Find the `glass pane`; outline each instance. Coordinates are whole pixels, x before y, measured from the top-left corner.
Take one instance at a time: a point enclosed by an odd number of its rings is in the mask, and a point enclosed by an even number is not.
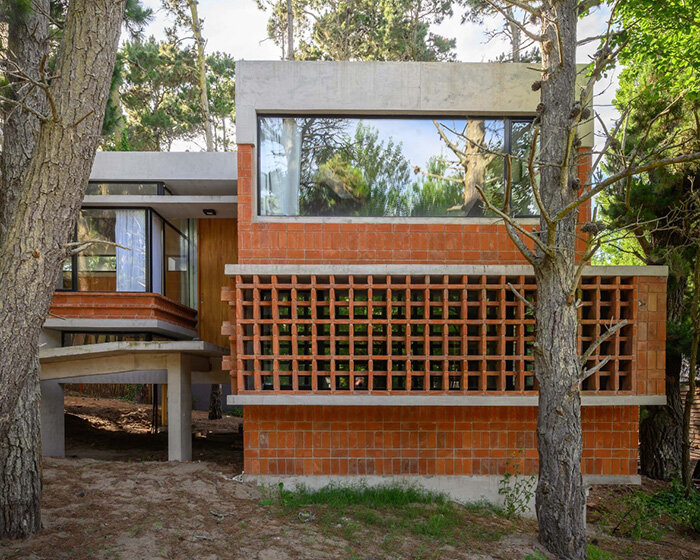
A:
[[[56,289],[61,290],[72,290],[72,260],[73,259],[69,258],[64,261]]]
[[[503,152],[505,133],[503,120],[452,118],[445,119],[413,118],[266,117],[260,117],[259,213],[268,216],[484,216],[479,190],[495,202],[502,199],[504,176]],[[461,154],[461,162],[452,147]]]
[[[539,214],[531,187],[528,169],[528,161],[532,139],[532,122],[517,121],[512,123],[511,132],[511,153],[513,154],[511,170],[512,186],[511,213],[515,216],[535,216]],[[536,176],[534,181],[538,182],[540,176]]]
[[[189,296],[189,266],[187,238],[166,222],[164,230],[164,239],[165,245],[164,249],[165,259],[165,296],[186,305],[190,305]]]
[[[128,291],[141,292],[146,290],[146,211],[140,210],[82,209],[78,222],[78,233],[77,238],[79,242],[103,240],[118,245],[94,243],[81,252],[77,257],[78,291]]]
[[[158,195],[158,183],[105,183],[89,182],[85,195]]]

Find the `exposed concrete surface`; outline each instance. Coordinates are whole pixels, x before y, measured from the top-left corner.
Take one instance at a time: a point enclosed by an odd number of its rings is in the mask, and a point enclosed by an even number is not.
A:
[[[40,407],[41,427],[42,456],[55,457],[65,457],[65,433],[64,410],[64,390],[62,385],[55,381],[41,381],[41,403]]]
[[[191,372],[189,360],[189,356],[176,354],[168,356],[167,386],[168,408],[168,461],[190,461],[192,457],[192,439],[191,420],[192,404],[191,381]]]
[[[499,483],[503,478],[498,475],[453,475],[449,476],[403,475],[380,476],[376,475],[354,476],[319,475],[301,476],[244,475],[244,480],[267,486],[276,487],[281,483],[290,489],[302,485],[312,489],[319,489],[331,484],[342,486],[361,484],[371,486],[402,484],[420,487],[448,495],[452,500],[463,503],[485,500],[492,503],[503,505],[503,497],[498,493]],[[641,476],[590,476],[584,475],[584,485],[601,484],[641,484]],[[537,477],[533,476],[533,494],[526,517],[535,517],[534,500],[534,489],[537,483]]]
[[[538,74],[529,68],[530,64],[405,62],[352,62],[236,61],[236,134],[238,144],[256,144],[257,127],[256,118],[258,113],[337,114],[417,115],[534,116],[540,96],[530,88]],[[593,124],[590,120],[581,126],[580,134],[584,146],[593,146]],[[585,73],[579,73],[579,86],[586,82]]]
[[[173,190],[174,194],[236,195],[237,173],[237,152],[97,152],[95,158],[89,180],[96,182],[164,182]]]
[[[131,195],[86,195],[83,200],[83,207],[93,206],[123,208],[134,208],[149,207],[156,211],[165,218],[204,218],[203,209],[212,209],[216,210],[216,215],[206,217],[223,218],[235,218],[237,214],[237,196],[205,195],[198,196],[192,195],[185,196]]]
[[[449,395],[425,395],[421,394],[405,395],[353,395],[311,394],[272,394],[268,395],[252,394],[234,394],[227,397],[227,405],[246,405],[349,406],[514,406],[538,406],[538,395],[465,395],[461,394]],[[666,405],[666,395],[613,395],[582,395],[582,406],[623,406]]]
[[[198,336],[196,331],[165,321],[157,319],[115,319],[101,318],[97,319],[83,318],[63,318],[48,316],[44,323],[44,329],[54,329],[60,331],[87,331],[104,332],[143,331],[166,335],[174,338],[189,339]]]
[[[240,264],[226,264],[224,273],[229,276],[240,275],[374,275],[381,275],[490,275],[495,276],[502,275],[519,276],[517,275],[535,276],[532,267],[528,265],[443,265],[439,264],[431,265],[387,265],[383,264],[361,265],[294,265],[276,264],[270,265],[252,264],[248,265]],[[667,277],[669,268],[665,266],[586,266],[584,270],[583,276],[640,276]]]

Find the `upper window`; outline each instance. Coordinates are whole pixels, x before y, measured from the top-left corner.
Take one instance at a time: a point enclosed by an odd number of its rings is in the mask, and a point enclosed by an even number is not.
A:
[[[171,194],[168,188],[162,183],[151,183],[129,182],[117,183],[119,182],[89,182],[85,195],[158,195]]]
[[[479,190],[500,207],[503,203],[506,173],[503,154],[511,153],[511,213],[516,216],[532,216],[537,214],[527,175],[527,156],[530,146],[530,121],[512,119],[420,118],[373,118],[260,116],[259,121],[259,155],[258,176],[259,214],[263,216],[418,217],[479,217],[491,215],[482,202]]]

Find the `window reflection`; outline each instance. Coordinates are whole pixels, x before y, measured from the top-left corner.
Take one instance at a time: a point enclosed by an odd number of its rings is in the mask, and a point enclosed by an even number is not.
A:
[[[77,242],[102,241],[109,243],[93,243],[77,255],[77,275],[79,291],[125,291],[138,292],[146,290],[146,210],[122,209],[118,210],[104,209],[83,209],[80,214],[77,227]]]
[[[530,122],[489,119],[447,119],[409,118],[259,117],[259,213],[268,216],[383,216],[394,217],[451,216],[486,216],[479,192],[483,192],[489,200],[502,204],[505,180],[503,153],[509,150],[518,157],[526,158],[529,148]],[[530,199],[526,162],[518,162],[512,207],[514,215],[533,215],[535,211]],[[463,156],[458,158],[451,147]]]

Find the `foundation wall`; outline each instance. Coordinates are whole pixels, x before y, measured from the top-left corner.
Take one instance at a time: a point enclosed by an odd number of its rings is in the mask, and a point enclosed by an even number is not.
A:
[[[522,473],[535,476],[538,471],[536,440],[537,407],[461,407],[279,406],[245,406],[244,411],[245,471],[247,475],[343,476],[352,475],[500,475],[517,465]],[[583,475],[632,476],[637,474],[639,408],[631,406],[582,408],[583,446]]]

